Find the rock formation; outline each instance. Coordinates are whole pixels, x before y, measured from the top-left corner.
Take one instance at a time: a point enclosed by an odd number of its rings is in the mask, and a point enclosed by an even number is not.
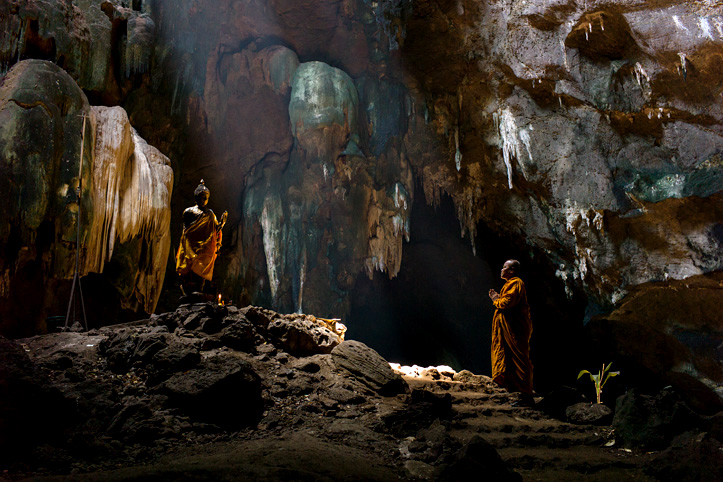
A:
[[[3,314],[2,328],[5,333],[26,334],[44,330],[45,316],[63,313],[68,301],[66,290],[58,291],[60,282],[74,277],[78,210],[76,189],[81,186],[80,276],[103,272],[107,262],[116,260],[110,282],[119,290],[123,306],[135,309],[140,306],[147,312],[153,311],[160,294],[170,247],[170,197],[174,178],[168,159],[138,136],[122,108],[91,107],[81,89],[65,71],[49,61],[27,60],[17,64],[7,73],[0,88],[0,149],[3,169],[8,179],[1,189],[7,204],[0,222],[0,238],[4,247],[0,261],[3,270],[0,309]],[[82,169],[79,164],[83,126],[86,130]]]

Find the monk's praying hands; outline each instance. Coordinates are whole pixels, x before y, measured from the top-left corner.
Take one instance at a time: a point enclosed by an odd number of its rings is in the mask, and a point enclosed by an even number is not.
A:
[[[494,301],[499,298],[499,294],[493,289],[490,289],[489,292],[489,296],[492,301]]]

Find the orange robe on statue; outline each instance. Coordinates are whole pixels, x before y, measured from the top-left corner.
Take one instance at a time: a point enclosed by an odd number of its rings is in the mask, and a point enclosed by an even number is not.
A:
[[[209,209],[201,215],[183,231],[176,258],[176,272],[182,276],[192,272],[208,281],[212,280],[214,264],[218,250],[221,246],[222,234],[218,229],[219,224],[214,213]]]
[[[495,382],[509,391],[516,391],[531,395],[533,391],[533,385],[532,381],[533,369],[529,354],[529,348],[532,331],[532,325],[524,282],[520,278],[514,277],[506,282],[501,291],[499,296],[493,303],[496,309],[493,319],[492,330],[491,356],[492,362],[492,377]]]

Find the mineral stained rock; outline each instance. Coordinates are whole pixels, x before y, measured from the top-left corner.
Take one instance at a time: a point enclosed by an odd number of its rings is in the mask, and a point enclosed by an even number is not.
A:
[[[159,297],[170,247],[170,199],[173,177],[168,159],[148,144],[131,128],[123,108],[90,107],[85,95],[69,75],[53,63],[39,60],[28,60],[17,63],[4,78],[0,91],[0,146],[2,170],[11,181],[2,185],[0,193],[8,203],[0,218],[0,236],[4,249],[0,257],[3,273],[0,291],[3,331],[16,334],[42,331],[45,318],[51,309],[59,310],[56,288],[60,280],[73,279],[78,206],[75,194],[82,178],[81,251],[79,273],[101,272],[115,251],[117,264],[113,280],[125,305],[133,308],[140,306],[147,312],[153,311]],[[79,166],[83,125],[86,129],[82,171]]]

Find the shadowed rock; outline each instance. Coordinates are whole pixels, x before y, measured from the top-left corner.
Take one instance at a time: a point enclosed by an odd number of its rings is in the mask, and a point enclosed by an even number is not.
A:
[[[47,385],[40,373],[19,344],[0,336],[0,464],[8,464],[16,457],[36,444],[53,440],[58,441],[62,440],[64,428],[74,422],[76,414],[72,403],[68,400],[55,388]]]
[[[632,389],[625,395],[618,398],[613,423],[617,437],[621,439],[626,447],[652,450],[665,448],[675,436],[698,425],[699,419],[685,403],[674,392],[665,390],[654,396],[642,394],[638,389]]]
[[[198,367],[172,376],[159,387],[158,391],[168,396],[170,406],[178,407],[193,417],[215,424],[221,427],[235,428],[255,423],[260,417],[263,404],[261,397],[261,385],[260,378],[247,363],[232,354],[219,354],[201,362]]]
[[[447,482],[453,482],[473,480],[516,481],[521,481],[522,477],[512,470],[508,468],[492,445],[479,436],[475,436],[454,455],[454,462],[442,467],[436,480]]]
[[[437,420],[450,421],[455,413],[452,407],[452,399],[449,393],[443,394],[437,394],[424,390],[414,389],[404,407],[385,416],[382,421],[386,430],[398,437],[405,437],[416,434],[432,425]]]
[[[602,404],[593,403],[595,404],[583,402],[567,407],[565,414],[568,421],[572,423],[583,424],[588,424],[607,425],[612,421],[613,411],[608,407]]]
[[[723,445],[720,441],[706,433],[685,433],[674,440],[669,448],[657,455],[647,471],[661,481],[680,482],[707,481],[723,480]]]
[[[405,381],[389,367],[389,363],[374,350],[362,343],[354,340],[350,340],[342,343],[332,350],[332,359],[337,367],[346,371],[370,388],[383,395],[390,396],[408,391],[408,387]]]

